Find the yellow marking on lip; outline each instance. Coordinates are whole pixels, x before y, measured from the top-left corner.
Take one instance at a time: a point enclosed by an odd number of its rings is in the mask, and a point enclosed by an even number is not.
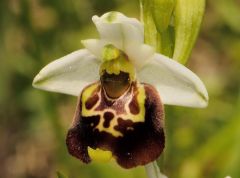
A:
[[[101,132],[104,131],[108,133],[111,133],[113,136],[118,137],[122,137],[123,135],[122,133],[114,129],[114,127],[118,125],[117,120],[118,117],[116,115],[116,111],[115,111],[112,109],[107,109],[103,111],[94,111],[99,113],[97,114],[100,115],[100,120],[99,124],[94,128],[97,129]],[[104,113],[106,112],[112,112],[114,114],[114,118],[110,121],[110,126],[108,127],[107,128],[103,126],[105,120],[104,117]]]
[[[98,93],[99,99],[99,100],[94,106],[94,107],[88,110],[85,105],[86,102],[88,98],[92,96],[93,92],[100,84],[99,83],[90,86],[83,91],[82,98],[82,116],[87,117],[96,116],[100,116],[100,120],[98,124],[94,129],[98,129],[100,132],[104,131],[111,134],[115,137],[121,137],[124,135],[119,131],[115,130],[114,126],[118,126],[118,118],[120,118],[124,120],[130,120],[134,123],[139,122],[144,122],[145,120],[145,100],[146,96],[144,87],[142,84],[138,83],[136,84],[138,90],[137,101],[139,105],[140,110],[139,114],[135,115],[131,113],[129,108],[129,104],[133,98],[132,99],[133,96],[131,94],[129,100],[126,102],[124,107],[126,112],[125,114],[117,114],[116,111],[110,108],[106,108],[102,111],[98,111],[95,109],[99,106],[101,99],[101,95],[102,89],[100,89]],[[114,114],[114,118],[110,121],[110,126],[106,129],[103,125],[105,120],[104,117],[104,113],[106,112],[110,112]],[[133,130],[133,128],[126,128],[129,130]],[[134,88],[130,89],[133,90],[133,89]]]
[[[144,86],[142,84],[138,83],[135,85],[137,85],[138,93],[137,97],[137,101],[139,105],[140,111],[137,115],[135,115],[130,112],[129,105],[131,101],[130,99],[125,105],[125,109],[133,122],[144,122],[145,120],[145,100],[146,96]]]
[[[85,113],[84,116],[93,116],[91,112],[90,111],[95,109],[99,104],[101,100],[99,99],[95,105],[93,106],[91,110],[88,110],[86,107],[86,103],[88,99],[92,96],[93,92],[97,89],[100,84],[98,83],[96,83],[92,85],[83,90],[82,95],[81,101],[82,103],[82,116],[84,112]],[[98,97],[101,98],[101,96],[99,96],[100,91],[99,93],[98,91]],[[101,89],[100,90],[101,92]]]
[[[102,150],[98,148],[96,150],[91,148],[92,147],[88,147],[88,152],[91,159],[95,161],[102,162],[109,162],[112,158],[113,156],[111,151],[108,151]]]

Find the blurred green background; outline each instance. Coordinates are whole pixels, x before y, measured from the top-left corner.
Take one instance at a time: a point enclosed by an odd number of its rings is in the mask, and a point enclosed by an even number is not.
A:
[[[94,163],[90,165],[85,165],[68,154],[65,145],[65,138],[66,132],[72,121],[77,98],[70,96],[37,90],[31,87],[32,80],[41,68],[51,61],[67,54],[82,47],[80,40],[97,37],[96,29],[91,21],[91,17],[96,14],[100,15],[107,11],[118,10],[129,16],[139,17],[139,6],[137,0],[126,1],[118,0],[64,0],[60,1],[54,0],[0,0],[0,166],[0,178],[51,178],[56,177],[56,171],[60,171],[71,178],[146,178],[144,168],[140,167],[136,169],[128,170],[121,169],[116,163]],[[222,178],[229,175],[233,178],[240,178],[240,0],[208,0],[205,17],[200,35],[189,62],[188,67],[200,76],[208,88],[210,99],[209,107],[205,109],[195,109],[172,106],[166,106],[166,119],[167,147],[163,156],[162,171],[171,178]]]

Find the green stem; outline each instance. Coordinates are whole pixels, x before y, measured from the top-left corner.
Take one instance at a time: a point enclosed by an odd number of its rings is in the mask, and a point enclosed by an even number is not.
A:
[[[151,163],[146,165],[145,168],[147,174],[149,178],[168,178],[160,172],[160,169],[156,161],[155,161]]]

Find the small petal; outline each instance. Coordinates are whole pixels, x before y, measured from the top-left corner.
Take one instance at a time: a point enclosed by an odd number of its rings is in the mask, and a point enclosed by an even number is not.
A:
[[[87,49],[81,49],[59,59],[52,62],[43,68],[39,73],[34,79],[33,84],[34,87],[45,90],[50,91],[68,94],[78,96],[83,88],[99,79],[99,69],[100,61],[96,60],[95,56],[91,54]]]
[[[145,66],[142,69],[139,73],[138,76],[141,82],[145,82],[151,84],[156,87],[159,93],[164,104],[184,106],[193,107],[200,107],[198,108],[206,107],[208,103],[208,94],[206,89],[202,81],[192,72],[188,69],[182,65],[171,59],[165,56],[159,54],[155,54],[151,61]]]
[[[100,60],[101,58],[102,60],[102,54],[104,46],[108,44],[108,42],[103,40],[93,39],[89,39],[87,40],[82,40],[82,43],[86,49],[88,49],[92,54],[96,56],[96,58]]]
[[[139,70],[154,56],[155,52],[154,48],[148,45],[142,44],[140,44],[130,43],[126,45],[126,54],[128,55],[129,59],[133,64],[136,68],[138,70]]]

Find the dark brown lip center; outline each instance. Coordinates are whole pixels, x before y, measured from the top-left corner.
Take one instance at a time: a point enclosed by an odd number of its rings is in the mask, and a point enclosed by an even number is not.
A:
[[[105,90],[108,97],[115,99],[118,98],[124,94],[130,86],[131,83],[130,78],[128,73],[122,72],[121,72],[117,75],[113,74],[109,74],[105,71],[103,75],[101,77],[101,83],[103,86]]]

